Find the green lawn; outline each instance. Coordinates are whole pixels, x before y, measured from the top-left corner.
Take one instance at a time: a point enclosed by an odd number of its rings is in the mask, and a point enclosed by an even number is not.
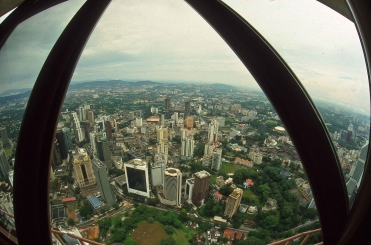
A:
[[[261,202],[259,202],[259,198],[255,195],[248,189],[245,189],[243,193],[243,197],[249,198],[250,200],[254,200],[255,205],[257,205]]]
[[[132,232],[130,236],[136,241],[137,241],[138,245],[142,245],[151,244],[155,245],[160,243],[161,240],[167,237],[167,235],[164,229],[160,226],[155,224],[151,224],[147,223],[148,224],[143,224],[139,226]]]
[[[188,245],[191,244],[187,241],[194,236],[192,234],[196,232],[188,228],[184,228],[185,231],[178,229],[174,229],[175,233],[174,231],[173,237],[176,241],[176,244],[179,245]]]
[[[78,204],[75,200],[74,202],[70,202],[66,204],[67,206],[68,211],[71,211],[69,212],[76,210],[78,208]]]
[[[276,126],[278,124],[277,121],[271,120],[266,120],[265,123],[269,126]]]
[[[230,163],[225,163],[225,161],[222,165],[221,170],[225,172],[226,173],[234,173],[235,171],[236,170],[242,168],[242,166],[237,165]]]

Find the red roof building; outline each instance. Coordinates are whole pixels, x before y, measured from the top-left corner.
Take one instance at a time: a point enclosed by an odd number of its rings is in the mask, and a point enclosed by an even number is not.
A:
[[[236,232],[236,240],[241,240],[242,236],[243,238],[243,233],[241,231],[237,231],[239,232]]]
[[[234,239],[235,233],[235,231],[234,230],[226,229],[225,228],[223,235],[223,237],[225,237],[229,239]]]
[[[254,186],[254,181],[253,183],[252,179],[246,179],[246,183],[247,182],[249,186]]]
[[[64,198],[60,201],[62,201],[62,203],[74,201],[76,200],[76,197],[67,197],[69,198]]]

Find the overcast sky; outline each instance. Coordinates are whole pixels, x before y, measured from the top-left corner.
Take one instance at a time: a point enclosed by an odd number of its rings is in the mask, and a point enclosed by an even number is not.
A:
[[[72,80],[76,81],[118,79],[168,81],[178,81],[222,83],[253,88],[258,88],[257,84],[233,52],[211,27],[183,0],[161,0],[157,1],[145,0],[114,0],[110,5],[102,17],[84,50]],[[321,99],[354,108],[359,112],[369,113],[369,91],[362,49],[353,23],[330,9],[314,0],[225,0],[228,4],[236,10],[262,34],[283,57],[299,78],[315,101]],[[44,12],[19,26],[0,52],[0,92],[13,88],[31,87],[48,53],[58,36],[74,13],[84,1],[72,0]]]

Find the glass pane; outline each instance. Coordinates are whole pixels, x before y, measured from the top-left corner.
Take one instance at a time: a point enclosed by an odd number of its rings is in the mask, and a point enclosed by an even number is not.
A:
[[[315,1],[232,1],[226,0],[225,2],[234,9],[251,24],[266,38],[293,70],[309,93],[320,112],[329,132],[337,151],[345,178],[348,194],[352,205],[362,178],[364,165],[368,147],[370,118],[370,101],[368,79],[361,45],[354,23],[322,4]]]
[[[69,224],[89,233],[87,228],[101,231],[89,237],[101,242],[110,243],[118,242],[126,244],[135,239],[137,243],[165,239],[169,233],[174,240],[192,243],[203,238],[210,241],[219,240],[225,235],[238,239],[249,232],[250,240],[260,240],[265,243],[319,227],[317,211],[308,207],[312,197],[311,190],[297,153],[278,116],[245,67],[220,37],[197,13],[184,2],[164,1],[160,3],[149,1],[129,1],[124,4],[115,0],[107,9],[91,36],[78,64],[63,106],[58,133],[69,136],[72,144],[67,177],[56,175],[55,186],[62,181],[73,181],[73,194],[76,199],[66,204],[69,215]],[[313,235],[312,242],[321,241],[321,234]],[[299,228],[297,232],[287,231],[295,227]]]
[[[1,137],[0,158],[0,178],[1,188],[0,208],[1,212],[0,217],[2,227],[9,231],[12,235],[16,235],[15,232],[12,186],[13,188],[13,178],[14,158],[18,140],[19,131],[25,109],[32,89],[35,81],[46,58],[58,37],[80,6],[82,5],[83,1],[70,1],[56,6],[45,11],[23,22],[13,31],[0,51],[0,102],[1,106],[0,113],[0,133]],[[0,24],[8,15],[8,14],[0,17]]]

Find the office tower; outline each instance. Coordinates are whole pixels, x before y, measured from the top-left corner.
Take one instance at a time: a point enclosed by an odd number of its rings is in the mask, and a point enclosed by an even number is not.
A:
[[[210,175],[207,171],[203,170],[194,174],[194,185],[192,197],[192,203],[197,207],[204,205],[208,198],[209,189]]]
[[[70,136],[67,136],[66,138],[65,134],[69,133],[60,128],[58,128],[55,136],[57,140],[60,154],[62,159],[67,159],[69,150],[68,147],[68,143],[67,139],[71,140],[70,139]]]
[[[89,186],[96,184],[96,180],[94,174],[93,175],[92,165],[91,161],[87,154],[86,150],[82,148],[78,148],[77,150],[77,154],[73,156],[74,158],[73,165],[79,187],[81,188]]]
[[[100,138],[99,138],[97,142],[97,152],[98,158],[99,160],[104,162],[107,164],[111,159],[111,154],[109,142],[107,139],[108,138],[104,136]]]
[[[182,174],[180,170],[175,168],[169,168],[164,171],[164,187],[163,189],[165,198],[170,201],[174,201],[173,205],[181,206],[181,198],[182,178]]]
[[[90,127],[93,127],[95,123],[94,116],[94,112],[92,111],[88,111],[87,118],[90,124]]]
[[[185,102],[185,107],[184,118],[188,118],[186,117],[190,116],[190,101],[188,100],[186,101]]]
[[[161,143],[157,143],[157,153],[160,153],[168,155],[168,143],[163,141]]]
[[[164,126],[165,124],[165,115],[163,114],[161,114],[160,123],[161,126]]]
[[[187,117],[186,118],[185,123],[185,127],[189,129],[193,128],[194,124],[194,118],[193,116],[189,116]]]
[[[152,186],[162,186],[163,184],[163,175],[166,165],[165,161],[161,161],[164,160],[159,156],[161,155],[165,156],[162,154],[156,154],[155,157],[155,162],[151,164],[151,180]],[[158,160],[156,162],[156,158],[157,156]]]
[[[142,118],[138,117],[137,116],[136,121],[135,123],[136,127],[142,127]]]
[[[3,178],[7,178],[6,177],[8,174],[10,170],[10,168],[5,152],[3,148],[0,148],[0,166],[1,174]]]
[[[204,155],[202,159],[202,165],[206,167],[210,167],[211,166],[212,158],[212,157],[208,155]]]
[[[112,126],[110,121],[106,121],[105,124],[106,132],[106,136],[108,140],[111,140],[112,138]]]
[[[105,131],[105,124],[103,120],[97,120],[96,123],[99,127],[101,130],[101,131]]]
[[[352,166],[348,176],[350,177],[350,178],[346,184],[346,186],[350,203],[350,205],[352,205],[354,201],[357,194],[357,189],[359,188],[362,178],[363,174],[368,151],[369,143],[367,142],[361,149],[359,157],[356,164]]]
[[[165,111],[169,111],[170,107],[170,100],[171,98],[170,97],[166,97],[165,100],[164,109]]]
[[[209,144],[211,142],[217,142],[218,128],[218,122],[214,119],[213,118],[209,124],[208,131],[208,140]]]
[[[212,169],[218,171],[219,171],[220,168],[222,164],[221,158],[222,154],[222,149],[220,148],[216,148],[213,153],[211,168]]]
[[[54,171],[58,165],[59,167],[62,163],[62,157],[60,151],[60,147],[58,142],[56,138],[55,141],[53,145],[52,156],[52,167]]]
[[[186,200],[192,200],[192,196],[194,185],[194,178],[191,178],[189,179],[186,180],[185,197],[188,199]]]
[[[226,216],[229,218],[231,218],[236,212],[237,211],[241,201],[243,193],[243,190],[236,188],[229,196],[227,202],[224,214],[224,216]]]
[[[175,111],[174,116],[175,123],[178,123],[179,117],[178,112],[176,112]]]
[[[90,136],[89,139],[90,137],[90,142],[91,148],[93,152],[93,154],[96,154],[97,152],[97,147],[96,138],[96,134],[94,130],[93,132],[91,132],[89,136]]]
[[[188,160],[190,160],[193,158],[194,150],[194,140],[193,135],[188,135],[187,137],[181,140],[181,158]]]
[[[92,162],[92,166],[94,171],[95,177],[100,194],[103,199],[107,204],[108,207],[110,207],[117,202],[115,198],[109,182],[108,173],[107,167],[100,161],[97,159],[93,159]]]
[[[130,120],[134,120],[135,116],[134,118],[134,112],[129,112],[128,115],[128,119]]]
[[[147,162],[141,159],[134,159],[124,163],[125,172],[127,183],[127,189],[129,193],[132,193],[144,196],[148,198],[150,197],[149,179],[148,170],[148,166]]]
[[[10,146],[11,146],[10,140],[9,139],[7,133],[6,127],[2,127],[1,129],[0,127],[0,132],[1,140],[3,147],[6,148]]]
[[[142,118],[142,110],[137,110],[136,113],[136,117],[138,118]]]
[[[82,121],[84,122],[81,122],[82,128],[84,129],[85,139],[87,139],[88,142],[90,138],[91,127],[90,126],[90,122],[86,121]]]

